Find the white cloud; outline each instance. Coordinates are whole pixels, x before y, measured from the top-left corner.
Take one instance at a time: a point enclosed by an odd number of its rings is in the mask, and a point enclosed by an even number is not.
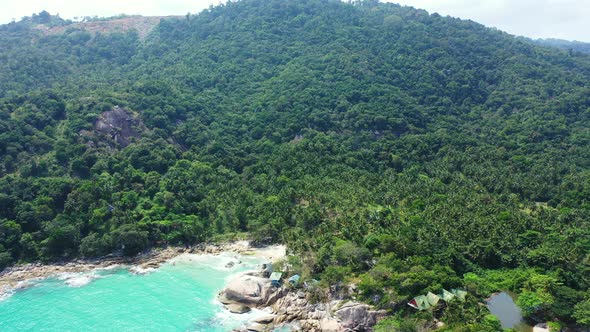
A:
[[[533,38],[557,38],[590,42],[590,1],[572,0],[520,0],[516,1],[504,0],[389,0],[387,1],[425,9],[431,12],[437,12],[442,15],[448,15],[465,19],[470,19],[488,26],[494,27],[512,34],[525,36]]]
[[[395,2],[420,8],[443,15],[448,15],[465,19],[471,19],[485,25],[495,27],[513,34],[537,38],[545,38],[549,37],[585,41],[590,42],[590,2],[581,0],[380,0],[382,1]],[[66,18],[89,16],[111,16],[121,14],[162,15],[183,15],[189,12],[196,13],[212,5],[217,5],[223,1],[217,0],[103,0],[99,1],[77,0],[0,0],[0,23],[6,23],[14,19],[18,20],[23,17],[46,10],[53,14],[59,13],[61,17]]]

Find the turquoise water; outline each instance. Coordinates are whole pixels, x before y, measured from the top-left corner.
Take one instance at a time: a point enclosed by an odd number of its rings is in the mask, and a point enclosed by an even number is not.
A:
[[[239,315],[228,313],[215,299],[217,294],[229,280],[237,273],[256,268],[260,262],[258,258],[238,257],[234,254],[225,254],[220,256],[204,255],[184,255],[150,273],[143,275],[134,275],[123,267],[86,273],[60,275],[39,281],[5,299],[0,301],[0,331],[227,331],[243,325],[253,317],[267,314],[257,310],[247,314]],[[228,261],[243,261],[232,268],[225,267]]]

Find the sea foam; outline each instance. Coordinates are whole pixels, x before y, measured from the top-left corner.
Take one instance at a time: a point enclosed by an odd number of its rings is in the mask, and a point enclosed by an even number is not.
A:
[[[94,280],[101,277],[94,272],[86,273],[72,273],[66,272],[68,273],[62,273],[57,275],[57,279],[64,281],[64,283],[71,287],[82,287],[88,284]]]
[[[180,264],[197,264],[201,266],[201,268],[207,268],[219,271],[231,271],[233,268],[243,264],[242,260],[244,259],[241,255],[233,253],[224,252],[216,255],[212,254],[191,254],[187,253],[179,255],[169,261],[169,263],[173,265]]]
[[[262,309],[257,309],[255,308],[250,311],[242,314],[238,314],[232,313],[225,309],[218,311],[215,315],[215,320],[220,326],[224,326],[230,328],[236,328],[236,323],[240,324],[243,327],[251,323],[255,319],[267,316],[272,315],[272,311],[268,308]]]
[[[131,266],[133,267],[129,268],[129,272],[135,275],[145,275],[156,271],[156,268],[150,267],[145,268],[141,266]]]
[[[11,288],[7,286],[5,286],[0,288],[0,302],[5,300],[11,297],[14,293],[14,289]]]

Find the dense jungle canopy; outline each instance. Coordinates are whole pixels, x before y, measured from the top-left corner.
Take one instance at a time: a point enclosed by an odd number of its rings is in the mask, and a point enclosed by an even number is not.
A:
[[[479,301],[494,291],[507,290],[520,294],[519,304],[529,318],[590,325],[590,55],[543,46],[467,20],[451,18],[408,7],[365,0],[349,3],[333,0],[242,0],[211,8],[198,14],[160,19],[147,35],[132,29],[93,31],[45,12],[0,27],[0,268],[16,263],[102,256],[116,251],[130,256],[154,246],[183,245],[228,239],[245,234],[260,243],[283,242],[296,254],[289,262],[307,278],[319,278],[324,286],[347,281],[358,285],[358,297],[390,312],[393,317],[381,323],[382,330],[412,328],[438,317],[452,331],[495,331],[499,327]],[[434,311],[418,312],[404,304],[412,297],[443,288],[467,289],[469,300]]]

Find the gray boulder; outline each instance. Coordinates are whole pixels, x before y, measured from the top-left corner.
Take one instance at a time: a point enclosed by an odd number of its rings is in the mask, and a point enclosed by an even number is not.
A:
[[[382,311],[378,311],[372,310],[370,306],[366,304],[352,302],[348,302],[338,309],[334,314],[340,319],[340,323],[343,328],[354,331],[372,331],[372,327],[376,324],[379,318],[383,317],[385,313]]]
[[[276,316],[272,315],[267,315],[269,316],[265,316],[254,319],[253,322],[261,324],[269,324],[273,322]]]
[[[275,289],[270,283],[269,279],[251,275],[243,274],[231,281],[219,295],[219,300],[223,303],[235,303],[244,304],[250,306],[257,306],[267,304],[269,299],[275,293]]]
[[[241,314],[249,312],[251,310],[248,306],[240,304],[228,304],[224,307],[232,313]]]

